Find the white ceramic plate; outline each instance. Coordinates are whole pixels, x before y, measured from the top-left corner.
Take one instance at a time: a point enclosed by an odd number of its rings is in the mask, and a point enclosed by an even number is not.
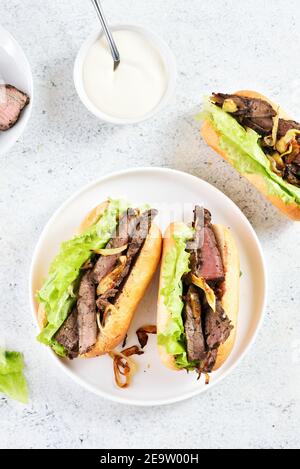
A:
[[[114,198],[124,197],[133,202],[150,202],[151,206],[160,208],[159,225],[164,230],[171,219],[183,218],[191,222],[193,205],[202,204],[212,212],[214,222],[223,224],[230,227],[237,241],[241,258],[241,301],[236,344],[228,360],[220,370],[212,374],[210,386],[206,386],[203,379],[197,381],[196,373],[174,372],[167,369],[159,362],[155,336],[150,336],[144,355],[136,358],[138,370],[130,387],[123,390],[115,387],[111,359],[106,356],[88,360],[62,360],[49,350],[60,367],[78,383],[96,394],[122,403],[147,406],[165,404],[183,400],[196,395],[210,388],[227,375],[238,363],[252,344],[262,319],[266,295],[266,275],[261,247],[254,231],[246,218],[235,204],[216,188],[198,178],[186,173],[163,168],[142,168],[115,173],[100,179],[84,188],[67,201],[52,217],[43,231],[35,251],[32,263],[30,280],[31,302],[35,316],[37,309],[34,293],[40,288],[48,270],[49,265],[63,240],[70,238],[86,214],[95,206],[109,196]],[[155,323],[157,292],[157,274],[135,316],[129,332],[127,346],[138,344],[135,332],[142,325]]]
[[[23,133],[29,119],[31,112],[33,100],[33,83],[31,70],[27,59],[23,51],[15,39],[0,25],[0,83],[10,84],[27,93],[30,97],[30,103],[23,111],[18,122],[10,129],[4,132],[0,132],[0,154],[8,151]]]

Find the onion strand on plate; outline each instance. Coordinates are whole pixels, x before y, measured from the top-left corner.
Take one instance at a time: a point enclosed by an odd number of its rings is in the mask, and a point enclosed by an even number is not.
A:
[[[142,348],[143,348],[147,345],[148,341],[148,334],[155,334],[157,333],[157,329],[156,325],[145,325],[147,326],[140,327],[136,332],[138,339],[139,342]]]
[[[137,367],[134,361],[130,357],[133,355],[141,355],[144,353],[139,347],[135,345],[127,348],[121,352],[110,352],[109,354],[113,361],[113,365],[115,380],[117,386],[123,389],[129,387],[133,376],[136,373]]]

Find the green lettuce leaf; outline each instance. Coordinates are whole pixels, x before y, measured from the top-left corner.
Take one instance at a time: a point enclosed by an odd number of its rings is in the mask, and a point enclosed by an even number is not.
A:
[[[189,272],[189,254],[186,250],[186,244],[193,236],[193,230],[182,223],[182,227],[175,232],[173,236],[175,241],[175,245],[168,253],[166,257],[162,272],[164,283],[164,287],[160,293],[163,296],[165,304],[171,317],[164,332],[158,335],[158,344],[165,347],[167,353],[175,356],[177,366],[181,368],[193,368],[195,364],[188,361],[187,357],[185,335],[182,314],[183,306],[182,295],[183,291],[182,278],[184,274]]]
[[[106,210],[98,222],[91,227],[82,234],[74,237],[62,244],[59,252],[50,266],[49,275],[45,283],[37,295],[38,300],[45,310],[47,317],[48,324],[41,332],[37,339],[42,343],[51,346],[56,353],[61,356],[65,356],[65,351],[63,347],[55,341],[54,337],[68,316],[76,300],[80,270],[82,266],[92,256],[92,251],[104,248],[111,237],[117,223],[118,216],[124,212],[130,206],[125,200],[111,200]]]
[[[199,117],[209,120],[220,136],[220,145],[226,152],[232,165],[241,173],[258,173],[263,175],[269,194],[279,197],[287,204],[296,203],[300,204],[300,189],[287,182],[271,170],[270,162],[260,146],[258,141],[260,137],[256,132],[250,129],[245,130],[233,117],[214,104],[207,102],[204,111]]]
[[[4,393],[11,398],[25,404],[28,402],[28,390],[26,380],[23,373],[24,365],[23,357],[21,353],[8,351],[0,350],[0,393]]]

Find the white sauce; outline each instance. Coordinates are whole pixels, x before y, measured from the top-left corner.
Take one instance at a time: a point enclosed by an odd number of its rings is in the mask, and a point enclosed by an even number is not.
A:
[[[144,116],[158,105],[166,90],[167,84],[167,73],[160,53],[144,36],[136,32],[125,30],[120,30],[113,33],[118,48],[120,53],[121,61],[116,71],[113,70],[113,60],[106,40],[104,35],[95,43],[91,47],[87,54],[83,67],[83,81],[86,92],[91,102],[101,111],[113,117],[133,119],[140,118]]]

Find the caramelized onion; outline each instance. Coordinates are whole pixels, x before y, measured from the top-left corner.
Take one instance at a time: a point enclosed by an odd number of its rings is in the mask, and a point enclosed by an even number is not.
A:
[[[103,326],[104,326],[109,317],[111,313],[113,313],[117,314],[118,312],[117,308],[112,304],[109,304],[105,309],[104,313],[103,314],[102,322]]]
[[[277,168],[276,161],[273,156],[268,156],[269,162],[270,160],[270,165],[273,172],[282,177],[282,171],[281,171]]]
[[[154,325],[149,325],[141,327],[136,331],[139,343],[143,349],[147,344],[148,340],[148,334],[156,334],[157,332],[157,327]]]
[[[295,140],[293,140],[290,145],[289,150],[289,151],[282,155],[280,156],[285,156],[285,160],[286,164],[291,164],[294,160],[299,154],[300,152],[300,148],[299,143]]]
[[[210,374],[208,373],[204,373],[205,375],[205,385],[209,385],[210,383]],[[200,380],[201,377],[203,372],[202,372],[199,368],[198,373],[197,381]]]
[[[279,108],[278,106],[276,116],[274,117],[273,118],[272,138],[272,146],[275,146],[277,139],[278,130],[279,122]]]
[[[129,357],[133,355],[141,355],[145,353],[137,346],[135,345],[130,347],[129,347],[124,350],[122,350],[121,354],[127,357]]]
[[[98,285],[97,290],[97,295],[100,296],[107,292],[109,290],[113,288],[116,282],[116,281],[119,277],[124,269],[126,265],[127,260],[126,256],[120,256],[119,260],[118,258],[119,263],[115,269],[113,270],[102,279]]]
[[[121,388],[126,388],[130,385],[132,377],[136,371],[136,366],[133,360],[127,356],[126,356],[121,353],[113,352],[108,353],[113,360],[113,365],[116,385]]]
[[[275,147],[277,139],[278,128],[279,122],[279,106],[275,117],[273,117],[273,122],[272,133],[271,135],[264,138],[265,143],[269,146],[274,147]]]
[[[100,314],[97,314],[96,319],[97,317],[97,324],[100,331],[105,325],[111,313],[118,313],[118,310],[113,304],[109,303],[106,307],[102,316],[102,321],[100,318]]]
[[[100,314],[99,312],[96,316],[97,324],[99,330],[101,330],[102,327],[101,322]]]
[[[281,169],[280,170],[284,169],[285,165],[284,161],[282,160],[282,156],[286,155],[285,154],[281,155],[279,155],[276,151],[272,156],[274,159],[276,163],[277,168]]]
[[[277,151],[281,154],[287,151],[289,145],[292,141],[296,139],[296,135],[298,135],[300,134],[300,130],[294,129],[289,129],[286,134],[276,143],[276,147]]]
[[[227,98],[226,100],[225,98],[222,108],[222,110],[229,113],[234,113],[238,111],[238,109],[237,105],[234,101],[233,99]]]
[[[271,135],[267,135],[269,136],[265,136],[263,139],[264,142],[266,146],[272,147],[273,145],[273,139]]]
[[[117,248],[106,248],[92,251],[95,253],[104,256],[108,256],[115,255],[119,254],[123,252],[128,248],[128,244],[127,244]]]
[[[198,277],[193,274],[192,273],[191,278],[194,285],[195,285],[204,291],[206,298],[207,302],[211,308],[215,313],[216,310],[216,299],[214,291],[211,288],[206,282],[204,278],[202,277]]]

